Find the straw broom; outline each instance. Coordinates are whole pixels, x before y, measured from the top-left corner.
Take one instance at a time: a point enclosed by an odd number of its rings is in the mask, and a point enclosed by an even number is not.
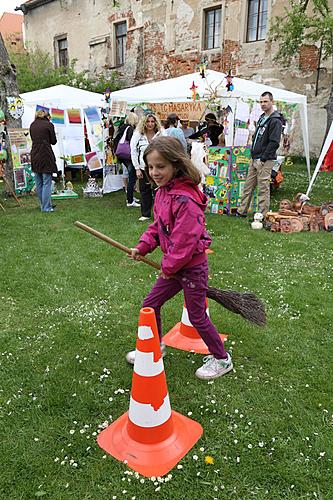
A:
[[[207,297],[215,301],[233,313],[239,314],[244,318],[260,326],[266,325],[266,317],[264,305],[260,299],[253,293],[249,292],[240,293],[232,290],[223,290],[208,286],[207,293]],[[74,224],[79,228],[89,233],[130,255],[131,255],[131,249],[96,230],[78,221],[77,220]],[[139,260],[158,270],[161,269],[160,265],[140,255],[138,260]]]

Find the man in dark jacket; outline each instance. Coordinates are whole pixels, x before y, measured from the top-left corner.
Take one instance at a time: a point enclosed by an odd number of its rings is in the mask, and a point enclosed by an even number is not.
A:
[[[48,113],[43,110],[36,111],[36,118],[30,126],[30,135],[32,140],[31,161],[32,170],[35,175],[35,181],[37,194],[39,198],[41,210],[43,212],[53,212],[51,201],[52,173],[56,173],[57,169],[55,156],[51,146],[57,143],[54,126],[50,121]]]
[[[260,98],[260,103],[261,107],[264,112],[259,118],[253,138],[251,153],[252,160],[249,169],[243,192],[240,206],[237,213],[238,216],[245,217],[251,202],[254,189],[258,184],[258,211],[264,215],[269,211],[270,199],[270,182],[273,162],[276,158],[276,152],[279,147],[281,137],[282,127],[281,115],[273,110],[273,95],[269,92],[264,92]]]

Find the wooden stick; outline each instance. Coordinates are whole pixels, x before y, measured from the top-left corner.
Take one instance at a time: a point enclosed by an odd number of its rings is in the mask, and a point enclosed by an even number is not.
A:
[[[108,243],[114,247],[121,250],[129,255],[132,253],[130,248],[116,241],[94,229],[78,221],[74,222],[74,224],[81,229],[87,232]],[[160,271],[160,265],[142,256],[139,256],[139,260],[151,266]]]

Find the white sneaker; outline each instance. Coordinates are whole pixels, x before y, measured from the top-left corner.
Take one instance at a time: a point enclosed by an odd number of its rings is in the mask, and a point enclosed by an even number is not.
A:
[[[141,216],[139,219],[139,221],[145,221],[150,220],[150,217]]]
[[[135,356],[136,350],[135,350],[128,352],[126,355],[126,361],[130,364],[134,365],[135,360]],[[162,355],[163,359],[166,355],[166,347],[164,343],[161,343],[161,347]]]
[[[195,374],[199,379],[206,380],[211,380],[219,377],[227,373],[233,369],[233,365],[231,357],[228,352],[228,359],[217,359],[212,355],[207,356],[203,358],[203,362],[204,362],[203,366],[198,369]]]
[[[133,201],[137,202],[135,203],[139,203],[142,201],[140,199],[133,197]]]
[[[141,206],[139,202],[138,204],[136,201],[131,202],[133,203],[128,203],[127,201],[127,207],[139,207]]]

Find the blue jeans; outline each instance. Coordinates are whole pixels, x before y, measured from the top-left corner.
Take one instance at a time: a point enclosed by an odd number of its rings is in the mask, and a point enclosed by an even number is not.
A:
[[[52,210],[51,198],[52,180],[52,173],[35,173],[35,181],[37,194],[40,202],[41,212],[48,212]]]

